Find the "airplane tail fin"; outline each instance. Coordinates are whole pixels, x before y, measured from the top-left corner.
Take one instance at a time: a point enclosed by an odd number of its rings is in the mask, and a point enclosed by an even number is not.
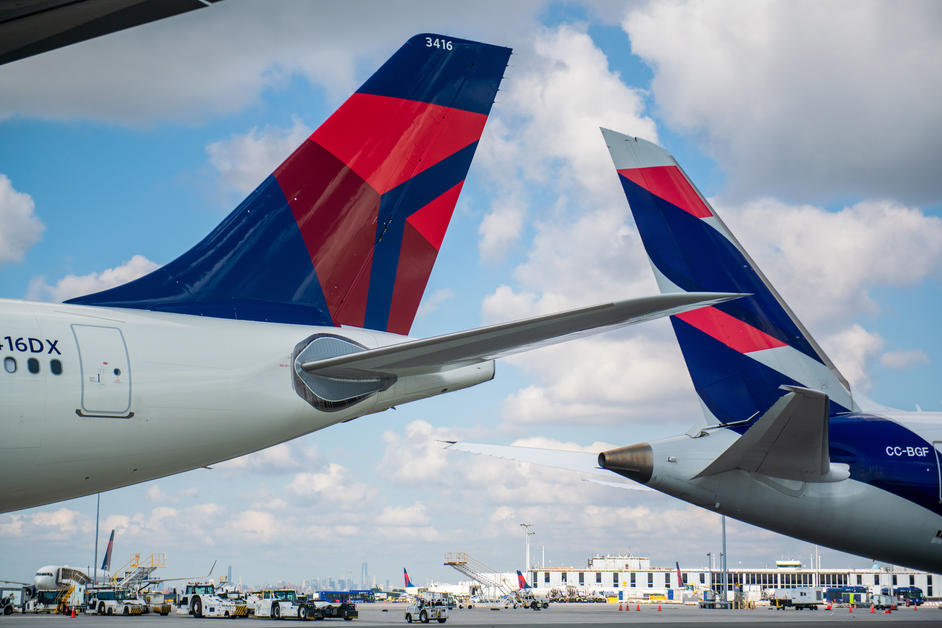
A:
[[[519,588],[524,590],[533,588],[527,582],[521,571],[517,569],[518,584]]]
[[[406,588],[410,588],[414,587],[413,583],[412,582],[406,569],[407,568],[403,568],[404,578],[404,587]]]
[[[107,572],[110,571],[113,547],[115,534],[114,528],[111,532],[110,537],[101,567],[101,569]]]
[[[135,281],[101,292],[73,299],[68,303],[153,310],[227,318],[316,325],[348,325],[405,334],[409,331],[505,69],[511,50],[507,48],[432,34],[414,35],[215,229],[197,245],[172,262]]]
[[[669,153],[657,145],[638,138],[602,129],[636,224],[662,293],[713,291],[747,293],[745,297],[671,316],[672,325],[692,380],[709,423],[726,423],[751,420],[771,407],[787,390],[781,386],[797,386],[822,391],[830,397],[830,414],[856,409],[848,383],[821,349]]]

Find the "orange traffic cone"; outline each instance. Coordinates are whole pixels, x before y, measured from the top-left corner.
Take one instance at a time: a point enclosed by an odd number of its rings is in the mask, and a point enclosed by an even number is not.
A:
[[[849,612],[852,613],[854,608],[854,606],[852,603],[849,607]]]
[[[875,612],[875,608],[872,604],[871,609],[871,614],[874,614]]]
[[[72,606],[71,613],[71,618],[75,618],[76,616],[75,608],[73,607]]]
[[[640,604],[638,604],[640,603],[636,604],[636,611],[640,611]]]
[[[827,603],[826,610],[830,611],[831,609],[832,611],[832,607],[830,603],[828,605]]]
[[[619,609],[619,611],[623,611],[623,606],[620,602],[619,605],[618,611]]]
[[[658,606],[658,612],[661,612],[662,609],[660,603]]]

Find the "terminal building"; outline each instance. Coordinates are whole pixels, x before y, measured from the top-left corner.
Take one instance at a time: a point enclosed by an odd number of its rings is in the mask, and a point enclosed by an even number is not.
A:
[[[588,559],[586,568],[564,567],[531,567],[528,574],[529,585],[542,590],[565,589],[571,586],[588,593],[613,594],[620,599],[646,599],[654,595],[675,599],[674,591],[691,588],[721,590],[723,581],[722,569],[698,568],[688,569],[680,568],[680,583],[676,568],[652,567],[649,558],[630,556],[595,556]],[[758,593],[765,590],[811,586],[831,587],[854,586],[919,587],[927,598],[942,598],[942,575],[889,566],[869,569],[826,569],[806,567],[799,561],[777,561],[775,568],[728,568],[728,590],[752,591]]]

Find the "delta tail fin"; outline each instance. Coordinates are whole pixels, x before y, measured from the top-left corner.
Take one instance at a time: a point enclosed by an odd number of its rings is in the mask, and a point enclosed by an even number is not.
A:
[[[215,229],[197,245],[172,262],[139,279],[105,291],[73,299],[68,303],[153,310],[224,318],[315,325],[348,325],[405,334],[409,331],[504,72],[511,50],[507,48],[433,34],[414,35]]]
[[[403,568],[404,580],[404,587],[407,588],[412,588],[415,586],[412,582],[406,569],[407,568]]]
[[[807,388],[825,393],[830,400],[829,415],[856,409],[847,381],[806,330],[669,153],[653,143],[602,128],[604,136],[661,292],[730,292],[751,295],[671,316],[672,325],[698,396],[710,423],[727,423],[752,420],[770,408],[788,390],[782,386]]]
[[[115,528],[111,532],[109,540],[105,554],[102,562],[101,569],[106,572],[110,571],[111,562],[113,549],[115,533]]]
[[[518,579],[518,585],[520,589],[525,590],[533,588],[527,582],[524,576],[520,570],[517,570],[516,572]]]

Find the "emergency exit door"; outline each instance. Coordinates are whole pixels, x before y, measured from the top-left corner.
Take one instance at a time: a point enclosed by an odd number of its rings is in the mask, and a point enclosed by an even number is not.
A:
[[[78,346],[82,378],[82,408],[76,412],[81,416],[93,416],[123,418],[130,418],[134,414],[129,412],[130,408],[131,381],[128,354],[122,333],[119,329],[112,327],[84,325],[71,325]]]

